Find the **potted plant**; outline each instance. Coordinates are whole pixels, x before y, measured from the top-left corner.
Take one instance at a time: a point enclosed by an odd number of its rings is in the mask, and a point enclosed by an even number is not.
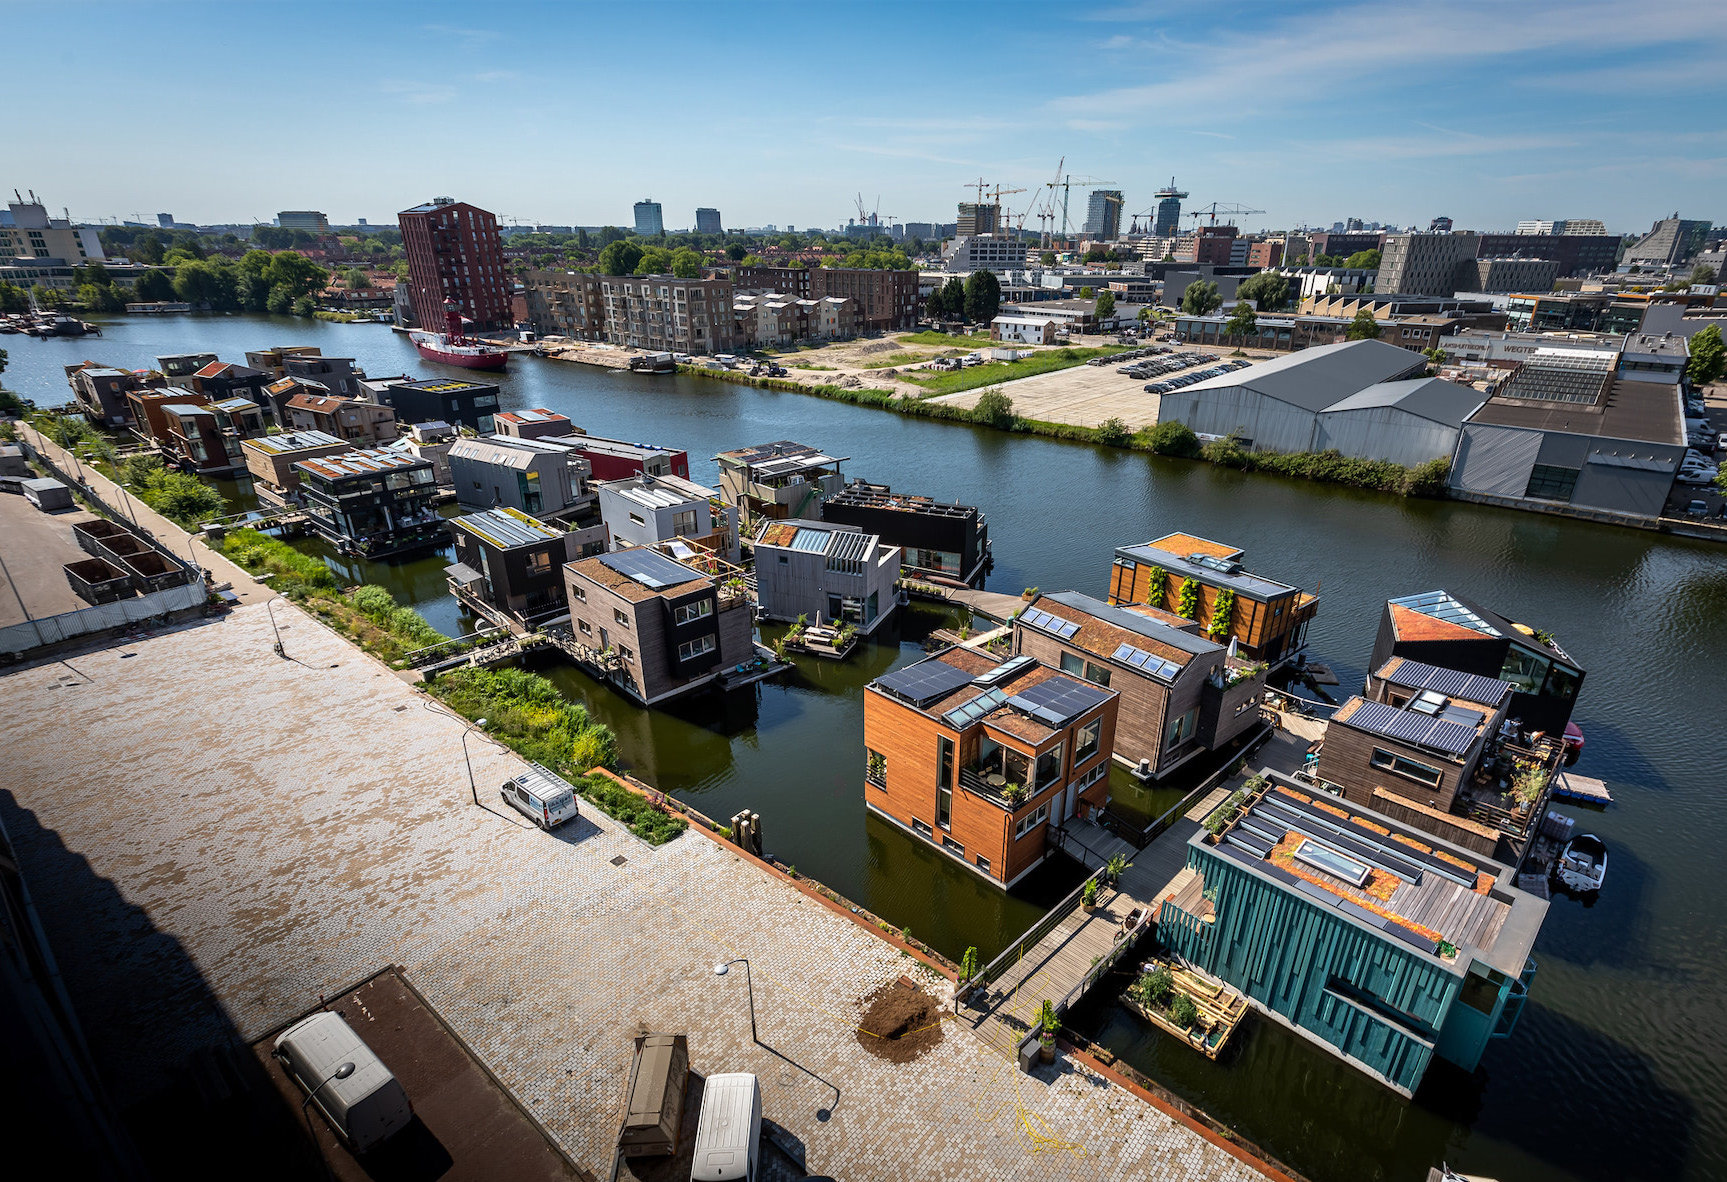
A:
[[[1009,782],[1002,788],[1002,794],[1012,809],[1019,807],[1026,795],[1026,790],[1023,785],[1013,782]]]
[[[1095,876],[1086,880],[1081,893],[1081,903],[1084,908],[1090,911],[1095,909],[1100,888],[1100,880]]]
[[[885,770],[886,762],[885,757],[881,752],[869,751],[867,759],[867,777],[878,782],[885,780]]]
[[[1040,1031],[1040,1062],[1048,1064],[1053,1062],[1055,1051],[1055,1037],[1059,1024],[1052,1002],[1046,999],[1042,1004],[1037,1016],[1037,1024]]]
[[[1104,875],[1111,887],[1115,885],[1126,868],[1130,867],[1132,863],[1127,862],[1124,856],[1118,853],[1110,857],[1104,869]]]

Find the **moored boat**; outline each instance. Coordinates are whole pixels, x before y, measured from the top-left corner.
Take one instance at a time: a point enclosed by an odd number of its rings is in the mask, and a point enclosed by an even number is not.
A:
[[[507,366],[508,352],[468,336],[462,332],[460,311],[452,301],[445,304],[446,331],[441,333],[419,331],[410,333],[410,337],[420,355],[427,360],[462,368],[491,371],[502,371]]]
[[[1553,875],[1564,888],[1579,893],[1599,892],[1603,884],[1607,866],[1607,851],[1604,843],[1593,834],[1581,834],[1572,838],[1564,846],[1554,864]]]

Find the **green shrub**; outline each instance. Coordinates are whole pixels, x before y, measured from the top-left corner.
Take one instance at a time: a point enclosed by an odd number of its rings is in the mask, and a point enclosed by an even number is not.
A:
[[[1201,444],[1195,432],[1183,423],[1170,421],[1143,428],[1135,437],[1136,445],[1155,454],[1186,458],[1195,458],[1201,454]]]
[[[1124,446],[1132,437],[1132,433],[1125,421],[1118,417],[1112,417],[1105,420],[1095,428],[1097,443],[1113,446]]]
[[[1176,996],[1169,1006],[1168,1013],[1173,1022],[1184,1029],[1190,1028],[1198,1022],[1200,1014],[1196,1005],[1186,994]]]
[[[1160,1008],[1166,1006],[1170,997],[1174,992],[1174,981],[1172,973],[1167,967],[1160,966],[1153,971],[1140,976],[1134,986],[1134,990],[1142,1002]]]
[[[332,590],[338,585],[335,576],[322,561],[295,550],[292,546],[251,529],[239,529],[228,533],[221,545],[222,552],[238,565],[254,574],[269,574],[274,576],[276,589],[288,595],[305,594],[317,590]]]
[[[1184,578],[1178,596],[1176,613],[1189,620],[1196,619],[1200,600],[1198,580],[1191,578]]]
[[[1430,498],[1440,498],[1448,495],[1450,459],[1442,456],[1428,461],[1409,470],[1407,489],[1409,495]]]
[[[971,413],[975,421],[1001,429],[1006,429],[1013,426],[1015,420],[1012,399],[998,388],[992,388],[985,391],[979,398]]]
[[[373,620],[385,620],[399,607],[388,589],[376,585],[362,585],[349,594],[349,600],[356,609]]]
[[[605,776],[589,775],[571,781],[580,795],[629,828],[632,833],[653,845],[661,845],[677,837],[688,828],[688,822],[683,817],[670,814],[656,807],[644,798]]]
[[[488,718],[490,732],[523,755],[562,774],[580,775],[597,766],[613,766],[617,757],[616,737],[609,728],[592,720],[583,706],[565,700],[552,681],[520,669],[506,667],[494,669],[461,668],[437,678],[431,692],[469,719]]]

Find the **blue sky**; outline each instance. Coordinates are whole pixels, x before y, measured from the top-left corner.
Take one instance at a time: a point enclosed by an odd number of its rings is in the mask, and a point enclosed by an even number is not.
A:
[[[1326,225],[1349,216],[1408,225],[1446,213],[1461,227],[1508,228],[1520,217],[1600,217],[1615,231],[1637,231],[1672,211],[1727,222],[1727,0],[1545,3],[884,3],[632,4],[136,3],[116,6],[63,2],[6,4],[8,92],[18,104],[0,136],[0,188],[34,188],[49,205],[88,220],[165,212],[200,223],[268,219],[281,209],[322,208],[337,222],[390,220],[397,209],[445,193],[530,222],[627,225],[636,198],[662,200],[668,228],[691,226],[696,205],[718,206],[727,225],[836,226],[854,211],[854,198],[901,220],[950,220],[973,179],[1029,189],[1006,203],[1024,210],[1057,171],[1115,181],[1133,214],[1173,175],[1195,206],[1216,200],[1266,210],[1244,226]]]

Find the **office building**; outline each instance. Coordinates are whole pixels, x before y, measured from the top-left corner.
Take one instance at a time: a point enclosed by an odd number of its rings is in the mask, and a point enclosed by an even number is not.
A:
[[[281,211],[277,216],[277,225],[283,229],[305,231],[315,233],[327,233],[331,227],[325,212],[309,211]]]
[[[1083,230],[1084,236],[1093,241],[1114,241],[1120,237],[1120,223],[1123,204],[1123,193],[1119,190],[1094,190],[1089,194],[1087,214]]]
[[[1180,233],[1181,221],[1181,201],[1190,194],[1177,189],[1173,177],[1168,187],[1157,190],[1154,195],[1156,199],[1154,233],[1157,238],[1167,239],[1178,237]]]
[[[701,207],[696,210],[696,221],[695,228],[696,232],[710,234],[723,234],[723,229],[721,215],[717,209],[706,207]]]
[[[32,191],[26,200],[15,192],[19,200],[9,203],[5,211],[0,213],[0,260],[55,260],[67,266],[106,259],[97,227],[75,225],[66,218],[50,218],[46,208]]]
[[[1016,238],[1003,236],[974,236],[960,235],[946,242],[943,252],[943,270],[950,274],[968,274],[986,269],[999,275],[1007,272],[1025,270],[1028,249],[1027,242]]]
[[[511,304],[512,282],[506,271],[496,217],[489,212],[446,196],[401,212],[397,217],[409,265],[409,283],[415,316],[421,328],[436,331],[444,328],[446,303],[452,303],[464,318],[479,330],[506,329],[514,323]]]
[[[639,236],[649,237],[658,236],[664,233],[663,217],[661,204],[649,198],[638,202],[633,207],[635,233]]]
[[[1624,261],[1628,264],[1683,265],[1707,244],[1712,224],[1709,220],[1680,219],[1676,216],[1656,221],[1649,232],[1625,250]]]

